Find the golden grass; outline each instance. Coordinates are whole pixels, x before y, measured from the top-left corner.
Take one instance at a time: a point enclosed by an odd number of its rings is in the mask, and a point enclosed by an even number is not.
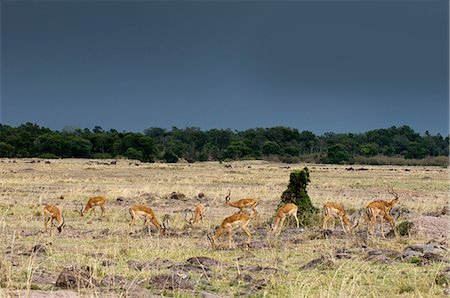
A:
[[[95,277],[100,280],[107,275],[118,275],[140,282],[157,273],[153,270],[136,271],[127,266],[128,261],[151,261],[158,258],[167,259],[176,264],[195,256],[207,256],[223,262],[206,277],[198,273],[189,273],[195,284],[194,291],[163,291],[150,288],[147,293],[180,297],[199,296],[202,291],[228,296],[241,296],[245,294],[273,297],[320,297],[441,296],[443,289],[433,281],[443,264],[423,266],[401,262],[390,265],[376,264],[363,260],[358,239],[308,239],[308,229],[301,238],[305,241],[296,244],[286,243],[274,238],[270,248],[243,250],[212,250],[204,235],[226,216],[234,213],[235,209],[222,205],[229,188],[233,199],[255,197],[262,200],[258,207],[261,219],[252,222],[250,231],[265,225],[274,213],[280,197],[286,188],[291,170],[304,168],[305,164],[289,165],[259,161],[232,162],[230,169],[217,162],[186,164],[145,164],[119,160],[116,165],[100,165],[90,160],[52,160],[50,164],[42,162],[30,163],[31,159],[4,160],[0,161],[0,230],[2,242],[0,246],[4,256],[0,259],[0,297],[16,289],[35,290],[56,291],[52,284],[37,284],[32,281],[37,269],[43,268],[56,275],[69,265],[94,267]],[[434,211],[448,203],[449,169],[430,167],[364,166],[365,170],[347,170],[348,166],[320,165],[310,164],[311,177],[308,192],[314,204],[319,207],[327,201],[335,201],[344,205],[346,209],[357,209],[365,206],[370,200],[391,198],[386,189],[391,186],[402,195],[400,205],[418,213]],[[128,235],[128,206],[114,203],[120,196],[152,207],[160,220],[165,212],[171,215],[170,227],[178,236],[148,238]],[[49,237],[43,234],[42,208],[45,203],[58,204],[63,211],[67,225],[62,235]],[[196,194],[204,192],[210,205],[205,213],[205,222],[183,234],[186,227],[181,210],[194,207]],[[100,222],[90,213],[84,219],[75,211],[74,201],[86,202],[88,198],[97,195],[109,198],[106,215]],[[300,271],[301,266],[322,255],[332,258],[336,248],[356,249],[359,253],[356,258],[348,260],[334,260],[333,266]],[[409,244],[422,243],[426,240],[416,237],[399,239],[368,239],[366,246],[393,249],[400,251]],[[49,243],[46,254],[28,255],[35,243]],[[184,193],[189,200],[185,201],[161,199],[174,191]],[[247,270],[255,266],[276,268],[276,272],[266,273]],[[99,296],[99,289],[79,289],[80,294]],[[236,277],[240,274],[250,274],[254,280],[248,283]],[[113,266],[101,266],[103,260],[115,260]],[[252,290],[252,285],[262,280],[265,286]],[[146,200],[150,193],[157,198],[149,204]],[[253,241],[264,240],[256,234]],[[125,295],[120,290],[112,295]],[[57,199],[62,194],[65,200]]]

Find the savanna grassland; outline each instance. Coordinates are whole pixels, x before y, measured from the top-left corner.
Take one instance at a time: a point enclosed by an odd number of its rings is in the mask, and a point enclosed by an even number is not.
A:
[[[448,281],[441,275],[447,266],[448,233],[440,231],[440,237],[417,231],[401,237],[366,237],[366,224],[362,220],[353,235],[344,235],[338,223],[335,233],[324,235],[319,217],[315,226],[299,229],[287,227],[278,238],[267,234],[267,230],[288,182],[291,171],[307,166],[310,170],[309,196],[316,208],[328,201],[338,202],[348,210],[358,210],[374,199],[393,199],[386,189],[392,186],[401,196],[399,207],[408,211],[397,220],[413,220],[435,213],[449,203],[449,169],[437,167],[357,166],[286,164],[257,161],[246,161],[223,164],[215,162],[184,164],[143,163],[119,159],[115,165],[109,161],[64,159],[47,161],[35,159],[2,159],[0,163],[0,286],[0,296],[43,297],[50,295],[57,297],[94,296],[103,297],[148,297],[155,296],[200,297],[261,296],[272,297],[443,297]],[[249,226],[253,236],[250,248],[240,245],[247,237],[240,231],[234,231],[235,249],[212,249],[206,235],[227,216],[237,210],[222,203],[229,189],[233,200],[248,197],[259,198],[259,217],[251,220]],[[152,208],[160,221],[165,213],[170,215],[167,235],[159,237],[154,229],[148,238],[140,220],[133,235],[128,234],[129,207],[134,204],[144,204]],[[66,224],[61,235],[54,228],[52,236],[44,233],[43,205],[49,203],[58,205],[64,213]],[[91,212],[82,218],[77,211],[76,200],[84,203],[92,196],[104,196],[108,199],[106,216],[100,218]],[[404,257],[403,252],[409,246],[426,244],[430,241],[440,248],[440,258]],[[203,203],[207,205],[204,222],[192,227],[185,221],[183,210],[195,207],[200,192],[204,193]],[[81,272],[87,281],[72,289],[56,287],[59,274],[68,269]],[[183,193],[185,198],[169,198],[172,192]],[[377,250],[390,255],[373,258]],[[438,218],[448,223],[448,214]]]

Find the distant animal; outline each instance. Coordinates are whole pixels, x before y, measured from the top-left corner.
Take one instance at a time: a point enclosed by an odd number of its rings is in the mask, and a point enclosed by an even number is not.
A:
[[[334,230],[335,224],[335,218],[339,218],[341,223],[342,228],[345,233],[351,233],[352,229],[349,218],[348,217],[345,210],[340,204],[333,202],[328,202],[324,204],[323,209],[323,229],[326,230],[327,228],[327,224],[329,220],[332,220],[332,230]]]
[[[84,216],[91,208],[93,211],[95,217],[96,215],[96,208],[98,205],[101,209],[101,215],[99,216],[103,216],[105,212],[105,204],[107,203],[107,199],[106,198],[101,196],[96,196],[98,197],[93,197],[89,199],[84,208],[81,202],[75,202],[81,204],[81,208],[79,212],[80,212],[81,216]]]
[[[186,209],[185,212],[185,221],[186,221],[191,225],[193,225],[203,221],[203,217],[205,210],[205,206],[202,204],[197,204],[194,209],[193,211],[189,209]],[[192,215],[190,219],[188,221],[187,218],[188,212],[192,212]]]
[[[298,210],[298,206],[292,203],[287,203],[279,208],[276,213],[274,220],[272,224],[272,233],[275,233],[274,234],[278,231],[277,235],[281,234],[281,229],[285,220],[287,216],[291,216],[295,218],[297,226],[298,229],[299,227],[299,221],[297,215]]]
[[[222,222],[220,226],[215,230],[214,234],[210,233],[207,236],[210,241],[213,248],[217,248],[217,241],[225,232],[228,233],[228,247],[232,249],[232,230],[237,227],[240,227],[248,237],[246,244],[250,246],[251,238],[251,234],[248,228],[249,221],[251,220],[251,216],[244,212],[239,212],[225,218]]]
[[[225,198],[225,205],[237,208],[239,208],[239,212],[243,212],[243,209],[248,208],[252,209],[253,212],[256,216],[258,213],[256,209],[259,203],[257,199],[249,198],[239,199],[241,200],[230,202],[230,198],[231,192],[229,189],[229,193]]]
[[[151,236],[150,227],[151,222],[158,230],[160,235],[164,235],[166,231],[166,226],[165,224],[168,220],[168,216],[165,216],[163,222],[163,226],[161,226],[156,217],[152,209],[148,207],[141,205],[135,205],[128,209],[131,216],[131,220],[129,224],[129,231],[131,235],[133,226],[139,217],[144,219],[144,230],[146,226],[148,228],[149,236]]]
[[[55,219],[58,223],[59,224],[55,225],[59,233],[61,233],[63,228],[65,224],[65,220],[63,215],[62,214],[62,213],[58,207],[54,205],[49,204],[44,207],[44,219],[45,233],[47,233],[48,229],[48,224],[50,221],[50,236],[52,233],[52,228],[54,224]]]
[[[393,189],[388,189],[388,192],[394,196],[394,200],[393,198],[390,202],[383,200],[379,200],[373,201],[368,204],[366,208],[366,218],[368,225],[368,233],[372,235],[374,234],[375,227],[377,223],[377,219],[379,219],[381,224],[381,229],[382,237],[385,237],[384,232],[384,221],[386,220],[390,223],[391,227],[394,231],[394,234],[397,235],[395,228],[395,222],[393,218],[390,214],[390,212],[394,206],[398,203],[399,199],[399,194],[393,191]]]

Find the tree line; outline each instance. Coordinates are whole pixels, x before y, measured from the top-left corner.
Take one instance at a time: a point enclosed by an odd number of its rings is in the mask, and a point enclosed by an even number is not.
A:
[[[0,157],[18,158],[25,157],[58,158],[126,158],[149,162],[162,161],[170,163],[185,160],[189,162],[255,159],[263,159],[286,162],[313,162],[337,164],[366,163],[395,163],[401,160],[433,160],[440,157],[438,164],[445,167],[448,163],[449,145],[449,136],[432,135],[427,132],[421,135],[407,126],[373,130],[363,133],[328,133],[317,135],[309,131],[300,131],[296,129],[282,126],[267,128],[258,128],[241,131],[235,131],[228,129],[212,129],[204,131],[194,127],[181,129],[174,127],[170,130],[154,127],[146,129],[143,133],[121,132],[114,129],[104,131],[99,125],[92,129],[66,128],[59,132],[31,123],[26,123],[16,127],[0,124]]]

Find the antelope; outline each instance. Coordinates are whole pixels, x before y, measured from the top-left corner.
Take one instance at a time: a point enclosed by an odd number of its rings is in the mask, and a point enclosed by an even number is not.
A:
[[[368,233],[373,235],[376,224],[378,218],[380,219],[382,236],[385,237],[384,232],[384,220],[387,220],[390,224],[396,235],[395,226],[395,222],[390,213],[392,209],[398,202],[399,198],[399,194],[393,191],[393,189],[388,189],[388,193],[394,195],[394,199],[389,202],[384,200],[376,200],[369,203],[366,208],[366,217],[368,225]]]
[[[65,224],[65,220],[60,210],[57,206],[49,204],[44,207],[44,217],[45,233],[47,233],[48,229],[48,223],[51,222],[50,229],[50,237],[52,232],[52,228],[54,224],[54,220],[58,221],[58,225],[54,225],[56,226],[59,233],[61,233],[62,229]]]
[[[232,246],[232,236],[231,231],[236,227],[240,227],[245,233],[248,237],[246,244],[249,246],[251,241],[251,234],[247,226],[251,220],[251,216],[244,212],[239,212],[227,217],[223,220],[221,224],[215,231],[214,235],[212,237],[209,233],[207,236],[210,241],[213,248],[217,247],[217,240],[222,236],[224,232],[228,232],[228,246],[231,250]]]
[[[94,197],[90,198],[84,208],[83,210],[83,205],[79,202],[81,205],[81,210],[79,211],[81,215],[82,216],[83,216],[91,209],[93,210],[94,216],[96,216],[96,212],[95,207],[98,206],[101,208],[101,216],[103,216],[105,211],[105,205],[107,201],[107,199],[103,197],[99,196],[98,197]]]
[[[287,216],[291,216],[295,218],[297,224],[297,228],[299,228],[299,221],[297,216],[298,206],[292,203],[287,203],[278,209],[275,216],[272,226],[272,231],[275,235],[276,230],[279,229],[277,235],[281,233],[281,228]]]
[[[323,209],[324,218],[323,219],[323,229],[326,230],[327,228],[327,224],[330,219],[332,219],[332,230],[334,230],[335,224],[335,218],[339,218],[341,223],[342,229],[343,229],[345,233],[351,233],[351,232],[354,227],[351,227],[351,225],[348,217],[345,210],[341,205],[334,202],[328,202],[324,204]]]
[[[224,204],[232,207],[239,208],[239,212],[241,212],[246,208],[251,208],[254,214],[256,215],[259,213],[256,211],[256,207],[257,207],[259,203],[257,199],[249,198],[239,199],[241,200],[230,202],[230,198],[231,192],[229,189],[229,194],[226,196]]]
[[[131,220],[129,224],[129,231],[131,235],[132,233],[132,228],[136,221],[139,217],[144,218],[144,229],[146,225],[148,228],[149,234],[151,237],[150,227],[150,223],[152,223],[159,231],[159,235],[164,235],[166,230],[165,222],[168,220],[168,216],[165,216],[163,222],[163,226],[161,226],[156,217],[152,209],[148,207],[141,205],[133,205],[129,210],[129,212],[131,216]]]
[[[203,222],[203,217],[205,210],[205,206],[202,204],[197,204],[194,209],[194,211],[189,210],[191,209],[186,209],[185,212],[185,220],[191,225],[198,223],[199,221]],[[187,212],[190,211],[192,212],[192,216],[188,221],[187,218]]]

